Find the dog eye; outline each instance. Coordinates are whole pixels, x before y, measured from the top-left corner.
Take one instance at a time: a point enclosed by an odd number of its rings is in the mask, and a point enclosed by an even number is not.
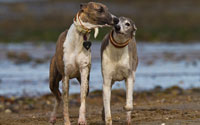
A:
[[[127,23],[124,25],[129,26],[130,26],[130,23]]]

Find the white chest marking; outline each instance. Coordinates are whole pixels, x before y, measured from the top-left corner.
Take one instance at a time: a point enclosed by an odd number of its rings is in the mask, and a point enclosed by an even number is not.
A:
[[[65,74],[72,74],[72,76],[76,75],[79,70],[80,67],[89,66],[87,65],[91,64],[91,53],[89,49],[89,51],[84,48],[83,45],[84,39],[83,41],[83,36],[80,35],[76,29],[76,27],[72,24],[66,36],[66,38],[63,44],[63,50],[64,56],[63,54],[64,68]]]

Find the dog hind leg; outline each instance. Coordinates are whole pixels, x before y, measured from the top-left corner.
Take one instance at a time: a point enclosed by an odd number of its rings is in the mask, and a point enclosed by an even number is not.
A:
[[[70,124],[69,111],[69,77],[68,76],[64,76],[63,81],[62,87],[63,93],[63,109],[64,121],[64,125],[70,125],[71,123]]]
[[[55,124],[56,120],[56,114],[61,102],[61,94],[59,90],[59,83],[62,78],[62,77],[59,73],[56,67],[55,62],[55,58],[53,57],[51,61],[50,67],[49,80],[49,86],[51,91],[54,95],[56,97],[54,106],[53,111],[51,114],[50,121],[51,124]]]

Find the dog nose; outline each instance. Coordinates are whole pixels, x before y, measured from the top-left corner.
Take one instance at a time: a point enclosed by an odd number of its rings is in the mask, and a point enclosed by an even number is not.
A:
[[[115,17],[114,18],[113,20],[114,24],[118,24],[119,23],[119,19]]]
[[[119,25],[115,25],[115,29],[116,31],[120,31],[120,26]]]

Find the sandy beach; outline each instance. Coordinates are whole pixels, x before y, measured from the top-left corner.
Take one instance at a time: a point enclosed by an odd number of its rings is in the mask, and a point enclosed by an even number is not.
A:
[[[149,91],[138,92],[134,93],[134,109],[132,113],[132,124],[143,125],[192,125],[198,125],[200,122],[200,89],[192,89],[184,90],[176,86],[163,90],[159,87],[157,87],[153,90]],[[0,97],[0,125],[48,125],[49,116],[53,107],[54,101],[53,96],[48,94],[40,97],[28,98],[10,98]],[[98,125],[104,124],[101,117],[102,105],[102,91],[95,91],[90,93],[87,99],[87,121],[89,125]],[[112,90],[112,101],[111,105],[113,121],[113,125],[118,125],[125,124],[126,117],[126,113],[123,109],[125,102],[125,90]],[[70,118],[73,125],[77,124],[78,117],[78,113],[80,101],[79,94],[72,94],[70,97]],[[63,125],[63,120],[62,109],[61,107],[58,114],[57,125]]]

